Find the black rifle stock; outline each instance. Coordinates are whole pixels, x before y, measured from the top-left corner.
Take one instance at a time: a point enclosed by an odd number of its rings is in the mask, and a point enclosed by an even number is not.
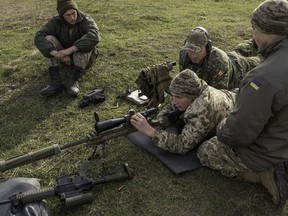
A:
[[[88,134],[82,139],[72,142],[64,144],[59,145],[57,144],[26,154],[14,157],[6,160],[0,161],[0,170],[1,172],[31,163],[36,163],[36,161],[50,157],[55,155],[56,156],[60,154],[62,150],[85,143],[89,145],[98,145],[107,141],[111,139],[123,136],[136,131],[136,128],[130,124],[130,118],[135,112],[130,111],[129,114],[121,118],[116,119],[115,121],[111,120],[106,121],[102,122],[95,122],[95,130],[97,131]],[[151,108],[141,113],[147,118],[151,115],[156,114],[158,108]]]
[[[57,196],[62,204],[66,207],[70,207],[77,206],[90,203],[94,200],[93,195],[90,191],[97,185],[120,180],[127,179],[131,180],[133,178],[133,174],[129,171],[128,166],[126,163],[121,167],[109,173],[101,178],[94,180],[85,175],[89,165],[89,161],[84,161],[82,165],[78,175],[74,175],[68,174],[57,178],[57,185],[54,187],[44,188],[42,189],[29,191],[11,195],[8,200],[0,201],[0,205],[11,203],[11,210],[14,215],[21,205],[34,202],[41,201],[50,197]]]

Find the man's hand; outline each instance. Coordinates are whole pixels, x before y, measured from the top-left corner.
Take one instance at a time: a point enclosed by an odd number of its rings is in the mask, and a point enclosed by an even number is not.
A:
[[[75,52],[77,51],[77,47],[75,46],[71,46],[73,47],[69,47],[69,48],[58,51],[56,50],[51,51],[50,54],[51,55],[58,59],[65,64],[71,64],[71,59],[70,55]]]
[[[70,48],[64,49],[59,51],[60,55],[66,56],[70,56],[72,54],[77,51],[77,50],[76,46],[71,46],[73,47],[68,47]]]
[[[150,125],[145,117],[139,113],[136,114],[132,116],[130,121],[133,126],[139,131],[148,136],[151,138],[154,138],[155,136],[156,129],[154,128]]]
[[[158,117],[157,121],[158,119],[158,123],[162,128],[166,128],[169,124],[169,120],[167,116],[162,116]]]
[[[59,59],[63,58],[65,56],[59,52],[60,51],[54,50],[50,52],[50,56],[51,55],[56,58]]]
[[[69,56],[65,56],[59,60],[64,64],[69,65],[71,65],[71,57]]]

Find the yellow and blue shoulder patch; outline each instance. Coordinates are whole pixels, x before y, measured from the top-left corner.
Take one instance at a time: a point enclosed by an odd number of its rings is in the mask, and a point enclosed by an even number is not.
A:
[[[258,89],[262,86],[261,85],[257,80],[252,80],[250,83],[250,85],[253,89],[257,91],[258,90],[260,90]]]

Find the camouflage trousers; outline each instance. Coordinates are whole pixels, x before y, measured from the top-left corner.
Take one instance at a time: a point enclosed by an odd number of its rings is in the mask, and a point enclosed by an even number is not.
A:
[[[83,69],[85,69],[90,62],[90,58],[94,50],[90,51],[92,52],[85,53],[77,52],[73,53],[71,57],[72,59],[72,65],[77,66]],[[46,39],[51,42],[54,46],[56,50],[63,50],[64,48],[56,37],[49,35],[45,37],[47,38]],[[58,66],[61,64],[60,60],[54,57],[50,58],[47,58],[49,68],[51,66]]]
[[[204,142],[199,146],[198,150],[197,155],[200,160],[201,164],[210,168],[216,170],[220,171],[222,175],[229,177],[233,177],[237,176],[237,173],[243,171],[252,171],[246,167],[241,160],[234,151],[233,149],[219,141],[216,136],[215,136],[210,139]]]

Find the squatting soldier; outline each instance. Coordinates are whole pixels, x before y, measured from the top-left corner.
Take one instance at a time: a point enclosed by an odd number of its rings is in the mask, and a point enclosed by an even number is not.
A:
[[[77,96],[79,92],[78,81],[79,77],[84,71],[89,63],[96,59],[97,55],[97,51],[96,46],[100,40],[99,30],[93,18],[78,10],[77,4],[72,0],[57,0],[57,10],[59,15],[54,17],[37,32],[35,38],[35,45],[48,60],[49,70],[51,81],[49,85],[40,91],[40,94],[45,95],[51,95],[61,91],[64,87],[60,78],[59,69],[60,64],[72,66],[73,70],[67,82],[66,88],[69,95],[73,97]]]
[[[241,84],[239,93],[236,98],[236,102],[234,110],[221,122],[217,128],[217,137],[214,137],[200,145],[198,152],[198,156],[202,164],[216,170],[229,177],[237,177],[246,181],[260,183],[267,189],[272,196],[274,203],[279,206],[283,206],[285,204],[288,192],[288,92],[288,63],[287,59],[288,53],[288,0],[266,0],[257,7],[252,14],[252,20],[253,36],[258,47],[259,53],[263,56],[264,60],[260,65],[251,70],[243,80]]]
[[[179,56],[179,67],[181,71],[187,68],[192,70],[202,79],[206,81],[208,85],[212,86],[218,89],[231,89],[239,87],[239,85],[245,74],[260,63],[261,59],[257,56],[245,57],[239,54],[242,48],[244,47],[247,53],[247,47],[241,44],[237,49],[239,52],[232,51],[227,53],[220,49],[212,45],[212,41],[208,32],[204,27],[195,27],[190,31],[186,37],[185,43],[183,47],[181,48]],[[254,49],[253,42],[249,48]],[[253,52],[250,50],[251,54]]]
[[[233,109],[235,94],[226,90],[219,90],[210,86],[203,80],[198,78],[198,75],[189,69],[186,69],[178,74],[172,81],[169,87],[172,95],[171,100],[159,113],[157,117],[163,125],[168,126],[163,129],[157,128],[153,128],[139,112],[131,117],[131,124],[138,130],[152,139],[158,147],[171,152],[180,154],[184,154],[198,145],[213,132],[222,119]],[[178,121],[165,123],[165,114],[174,110],[178,110],[183,112]]]

